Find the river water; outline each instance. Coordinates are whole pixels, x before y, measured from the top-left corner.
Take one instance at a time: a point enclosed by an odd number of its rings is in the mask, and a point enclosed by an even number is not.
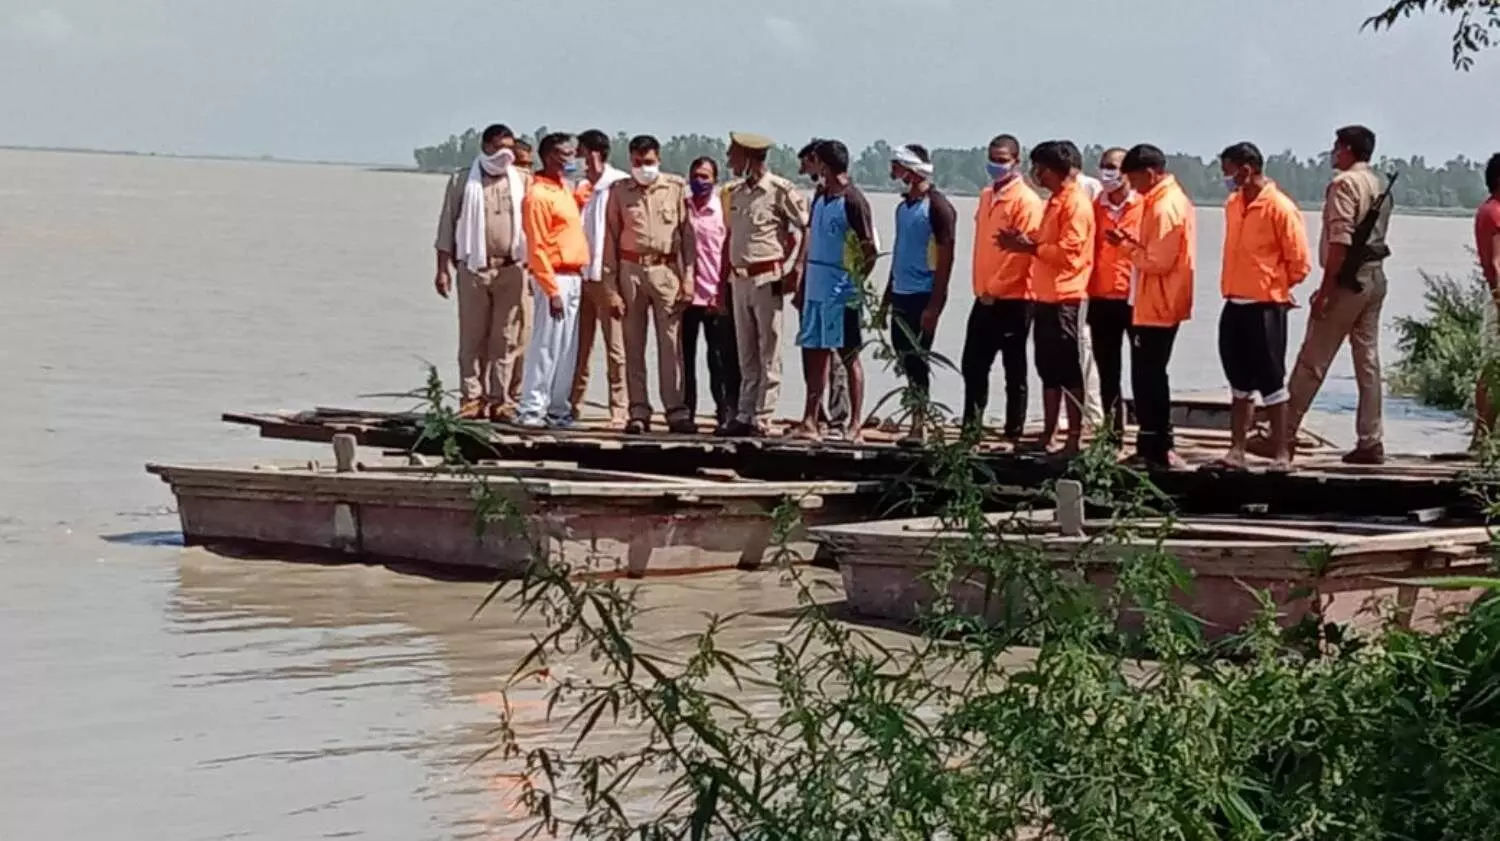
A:
[[[0,455],[0,839],[427,839],[511,837],[515,830],[505,782],[490,766],[468,764],[490,741],[501,686],[535,629],[514,622],[503,605],[470,619],[487,586],[374,568],[230,558],[182,547],[169,492],[141,469],[145,462],[309,455],[310,445],[262,441],[217,421],[221,410],[350,405],[362,394],[405,391],[421,384],[425,359],[451,373],[456,317],[431,291],[431,240],[443,182],[438,178],[334,167],[0,151],[1,392],[6,396],[9,437]],[[738,632],[747,643],[783,633],[792,594],[771,574],[726,573],[645,584],[654,613],[642,632],[661,643],[700,624],[700,610],[755,610]],[[1388,317],[1420,309],[1418,270],[1466,273],[1470,224],[1462,219],[1399,217],[1392,223]],[[1200,210],[1200,279],[1196,319],[1184,328],[1172,367],[1177,389],[1222,389],[1214,340],[1222,216]],[[1390,401],[1388,447],[1400,450],[1450,449],[1463,444],[1462,424],[1402,401]],[[1317,406],[1319,428],[1342,442],[1351,439],[1354,389],[1347,358],[1341,358]],[[966,284],[973,200],[962,200],[958,281],[937,348],[956,360],[970,297]],[[783,413],[801,404],[800,376],[789,355]],[[956,406],[960,385],[951,373],[938,379],[937,398]],[[890,242],[891,197],[875,196],[884,241]],[[896,383],[881,371],[873,393]]]

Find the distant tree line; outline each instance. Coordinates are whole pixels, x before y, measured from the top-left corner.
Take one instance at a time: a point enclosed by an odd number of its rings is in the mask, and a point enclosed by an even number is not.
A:
[[[1381,159],[1376,163],[1382,171],[1397,171],[1401,174],[1394,193],[1398,206],[1420,209],[1460,209],[1477,207],[1488,196],[1482,177],[1483,163],[1459,156],[1435,168],[1416,155],[1409,159]],[[1301,204],[1320,204],[1332,170],[1328,152],[1305,159],[1288,150],[1268,155],[1266,173]],[[987,151],[984,147],[931,149],[938,187],[954,195],[975,195],[988,183],[984,168]],[[1217,160],[1179,153],[1169,155],[1169,167],[1196,202],[1206,204],[1221,204],[1226,194]],[[668,172],[686,173],[692,161],[703,155],[723,163],[728,139],[692,134],[662,138],[662,168]],[[414,150],[417,167],[425,171],[451,171],[468,165],[479,149],[479,133],[473,129],[439,144]],[[878,141],[852,156],[850,174],[857,184],[874,190],[893,186],[889,176],[890,144]],[[789,178],[797,179],[797,147],[781,145],[772,150],[768,160],[771,170]],[[614,165],[628,169],[627,134],[621,131],[611,147]],[[1105,147],[1090,144],[1082,149],[1090,172]],[[527,138],[533,143],[548,130],[543,126]]]

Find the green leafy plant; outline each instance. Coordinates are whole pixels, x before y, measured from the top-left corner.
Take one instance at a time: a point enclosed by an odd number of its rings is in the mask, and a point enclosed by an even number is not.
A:
[[[602,839],[732,839],[826,841],[857,839],[1067,839],[1071,841],[1257,839],[1467,839],[1492,837],[1500,815],[1500,599],[1486,599],[1433,634],[1415,633],[1391,623],[1370,636],[1328,626],[1312,647],[1282,632],[1271,596],[1258,592],[1260,609],[1250,624],[1225,644],[1206,643],[1199,621],[1180,607],[1193,577],[1164,546],[1174,524],[1170,504],[1143,475],[1120,468],[1107,444],[1092,445],[1069,469],[1109,521],[1065,557],[1042,549],[1027,527],[1030,501],[1015,502],[1009,516],[971,442],[930,435],[913,494],[936,513],[939,531],[964,536],[936,547],[926,582],[934,598],[908,634],[893,634],[846,621],[825,578],[806,570],[786,545],[802,509],[789,499],[773,515],[783,582],[799,604],[791,630],[751,645],[733,643],[752,616],[710,615],[667,645],[644,630],[643,585],[591,574],[545,552],[545,538],[511,506],[495,526],[532,536],[534,560],[524,579],[498,585],[486,605],[544,619],[546,629],[511,674],[515,691],[530,691],[543,677],[550,735],[535,737],[536,722],[503,716],[492,755],[513,772],[531,835]],[[460,435],[463,427],[443,422],[443,390],[430,380],[434,435]],[[941,407],[927,407],[927,422],[946,429]],[[1313,556],[1315,575],[1328,566]]]
[[[1482,373],[1493,379],[1496,358],[1488,312],[1494,305],[1488,287],[1477,272],[1464,279],[1424,273],[1424,313],[1419,316],[1400,316],[1393,323],[1398,335],[1397,346],[1401,356],[1389,371],[1388,380],[1393,393],[1411,397],[1425,405],[1447,410],[1472,413],[1474,408],[1474,387]]]

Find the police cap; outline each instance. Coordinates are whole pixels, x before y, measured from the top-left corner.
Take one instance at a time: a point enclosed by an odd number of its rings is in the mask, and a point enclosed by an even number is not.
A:
[[[770,149],[774,144],[770,138],[757,134],[741,132],[731,132],[729,136],[731,143],[747,150],[756,151],[765,151]]]

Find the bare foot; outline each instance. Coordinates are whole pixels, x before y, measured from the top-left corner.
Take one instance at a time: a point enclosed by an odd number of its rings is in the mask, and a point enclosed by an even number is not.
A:
[[[1187,468],[1187,462],[1175,451],[1169,451],[1166,456],[1165,465],[1170,469],[1179,470]]]
[[[1286,454],[1282,454],[1275,458],[1267,469],[1267,473],[1278,474],[1286,474],[1292,472],[1292,460],[1290,456]]]
[[[798,440],[804,440],[812,442],[822,442],[822,437],[818,425],[814,422],[807,422],[805,421],[790,428],[786,433],[786,437]]]
[[[1081,449],[1081,442],[1079,436],[1075,435],[1069,435],[1061,447],[1054,449],[1049,447],[1048,452],[1063,456],[1069,457],[1077,455]]]
[[[864,443],[863,428],[851,424],[846,433],[846,439],[849,443],[856,444],[860,444]]]
[[[1222,469],[1241,471],[1246,469],[1246,456],[1244,450],[1230,449],[1226,454],[1213,462],[1212,466]]]

